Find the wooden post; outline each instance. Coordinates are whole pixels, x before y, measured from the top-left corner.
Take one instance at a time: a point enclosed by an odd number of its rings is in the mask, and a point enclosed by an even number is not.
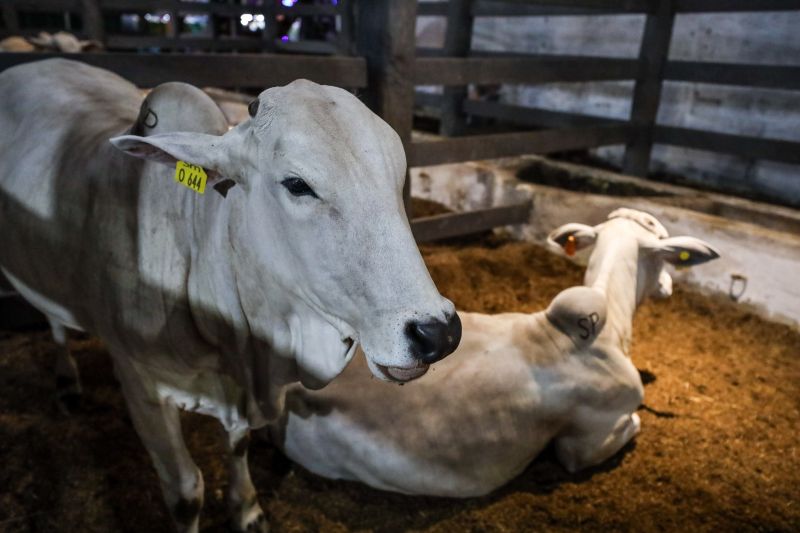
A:
[[[348,55],[352,55],[354,50],[353,36],[352,34],[353,28],[354,2],[351,0],[339,0],[339,6],[338,6],[340,25],[338,39],[338,47],[341,54]]]
[[[445,44],[443,50],[445,57],[465,57],[470,53],[474,19],[471,12],[473,0],[449,0],[448,5]],[[463,103],[467,96],[468,87],[464,86],[446,86],[444,90],[441,111],[440,134],[447,136],[462,135],[466,127]]]
[[[9,2],[3,2],[2,7],[2,14],[6,31],[10,36],[19,31],[19,17],[15,6]]]
[[[356,33],[357,52],[367,60],[368,87],[363,99],[368,106],[385,120],[400,136],[408,159],[410,160],[411,137],[414,95],[413,72],[415,53],[416,0],[369,0],[355,3]],[[410,190],[410,179],[407,172],[403,195],[407,214],[411,220]]]
[[[658,0],[655,12],[647,15],[639,58],[639,71],[635,86],[630,121],[637,129],[637,133],[633,141],[626,145],[623,172],[630,175],[647,176],[653,144],[653,136],[661,95],[664,69],[667,62],[675,15],[674,0]]]
[[[262,49],[267,52],[271,53],[275,51],[276,47],[277,31],[276,8],[274,0],[264,1],[261,11],[265,18],[265,27],[262,33],[263,46]]]
[[[105,36],[103,15],[97,0],[82,0],[83,25],[84,31],[87,35],[89,39],[97,41],[102,44],[105,44]]]

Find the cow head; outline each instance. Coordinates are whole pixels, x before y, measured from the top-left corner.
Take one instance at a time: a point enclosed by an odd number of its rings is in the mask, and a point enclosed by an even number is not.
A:
[[[672,294],[672,278],[664,267],[668,263],[680,268],[701,264],[719,257],[718,252],[709,244],[699,239],[685,236],[669,237],[667,230],[657,219],[648,213],[628,208],[620,208],[610,214],[607,221],[594,227],[582,224],[572,223],[560,227],[549,234],[548,242],[563,249],[569,254],[595,246],[604,250],[615,249],[619,253],[605,253],[597,250],[593,253],[587,273],[587,279],[591,279],[598,271],[610,268],[609,261],[630,262],[631,271],[636,274],[636,303],[640,302],[647,296],[666,298]]]
[[[233,269],[237,277],[248,280],[250,289],[239,295],[252,328],[274,326],[253,324],[258,306],[275,301],[275,286],[297,303],[288,313],[292,349],[306,383],[319,386],[336,376],[360,343],[374,375],[385,380],[404,381],[421,376],[430,364],[453,352],[460,339],[460,323],[452,303],[438,294],[411,235],[401,196],[406,168],[404,149],[397,134],[353,95],[341,89],[301,80],[264,91],[249,107],[251,118],[221,136],[181,132],[145,137],[126,135],[111,140],[117,147],[132,155],[174,165],[177,159],[206,168],[213,180],[231,180],[237,184],[228,195]]]

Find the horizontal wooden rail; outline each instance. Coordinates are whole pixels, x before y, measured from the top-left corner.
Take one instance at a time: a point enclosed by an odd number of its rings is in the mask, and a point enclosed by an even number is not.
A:
[[[263,6],[189,2],[180,2],[160,0],[99,0],[101,9],[105,10],[126,11],[165,11],[176,10],[180,12],[205,13],[234,16],[246,13],[257,13],[264,12],[268,9]],[[339,14],[339,6],[329,5],[297,5],[290,7],[280,5],[275,7],[275,13],[296,16],[333,15]],[[35,3],[43,0],[34,0]],[[51,2],[54,0],[45,0]]]
[[[794,66],[779,66],[683,61],[671,61],[666,64],[664,75],[665,80],[744,86],[778,89],[800,90],[800,67]]]
[[[466,100],[463,105],[463,110],[466,114],[480,117],[497,119],[504,122],[536,127],[555,128],[563,128],[587,126],[596,126],[618,124],[625,124],[629,121],[597,116],[557,111],[545,109],[473,100]]]
[[[623,14],[652,12],[654,5],[644,1],[624,2],[626,1],[584,0],[476,0],[472,8],[472,15],[478,17],[515,17],[538,16]],[[676,0],[676,12],[683,13],[726,12],[755,12],[800,10],[800,0]],[[435,2],[433,3],[420,3],[418,7],[418,16],[447,16],[447,2]]]
[[[231,38],[222,36],[218,38],[177,37],[129,35],[109,35],[106,39],[106,48],[111,49],[163,48],[186,48],[220,50],[262,50],[267,48],[272,44],[259,38]]]
[[[680,13],[719,12],[752,12],[773,11],[800,10],[800,0],[676,0],[676,11]]]
[[[511,3],[501,0],[479,0],[473,3],[472,15],[478,17],[522,17],[539,16],[608,15],[644,13],[650,7],[643,4],[629,6],[619,5],[615,6],[611,5],[598,6],[594,5],[551,5],[516,3]]]
[[[443,58],[435,57],[419,58],[415,61],[413,78],[416,85],[457,85],[504,83],[531,84],[540,83],[635,79],[638,69],[637,60],[608,58],[576,58],[572,56],[525,56],[527,57],[470,58]]]
[[[3,3],[7,3],[20,11],[27,12],[62,12],[71,11],[78,12],[83,10],[83,8],[81,0],[2,0]]]
[[[614,125],[546,130],[540,131],[469,136],[434,141],[416,142],[412,143],[410,151],[410,166],[415,167],[516,156],[524,154],[542,154],[626,143],[633,133],[634,128],[626,124]]]
[[[240,54],[232,55],[210,54],[142,54],[129,53],[45,54],[5,53],[0,55],[0,70],[31,61],[55,57],[77,60],[115,72],[142,87],[150,87],[168,81],[181,81],[200,86],[207,85],[221,87],[255,87],[260,88],[287,84],[298,78],[306,78],[319,83],[351,88],[365,87],[367,82],[364,58],[338,57],[292,56],[269,54]]]
[[[654,141],[658,143],[684,147],[713,152],[733,154],[750,158],[771,160],[794,164],[800,164],[800,142],[750,137],[668,126],[656,126],[654,134]]]
[[[654,2],[650,0],[502,0],[508,4],[525,5],[532,5],[565,8],[583,8],[602,9],[619,11],[644,13],[652,10]]]
[[[155,48],[180,49],[189,48],[220,51],[233,50],[243,50],[258,51],[273,48],[281,52],[320,55],[331,55],[340,53],[336,45],[324,41],[274,42],[267,41],[257,37],[233,37],[221,36],[217,38],[200,38],[189,36],[172,37],[160,36],[126,35],[111,35],[106,38],[106,48],[111,49],[122,49]]]
[[[417,242],[428,242],[441,239],[477,233],[501,226],[529,223],[532,203],[528,201],[522,203],[477,210],[463,213],[445,214],[414,219],[411,223],[412,232]]]

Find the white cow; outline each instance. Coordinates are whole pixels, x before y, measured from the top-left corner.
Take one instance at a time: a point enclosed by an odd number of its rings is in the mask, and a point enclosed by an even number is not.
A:
[[[53,59],[10,68],[0,74],[0,223],[0,268],[19,292],[48,317],[57,333],[69,328],[94,332],[107,344],[134,423],[156,467],[170,511],[180,531],[197,531],[203,496],[203,478],[187,451],[180,432],[178,408],[213,415],[226,427],[233,456],[229,497],[236,530],[267,529],[246,466],[248,431],[280,413],[283,385],[299,380],[310,386],[322,386],[339,373],[360,344],[378,378],[401,381],[421,376],[430,364],[453,350],[460,339],[460,324],[452,304],[438,294],[414,243],[401,201],[406,159],[399,138],[390,127],[347,91],[303,81],[265,91],[250,106],[252,118],[228,132],[219,109],[205,96],[166,89],[155,91],[144,104],[136,87],[112,73],[72,61]],[[208,191],[203,196],[174,182],[176,159],[202,167],[209,173]],[[224,184],[227,198],[210,188]],[[149,133],[188,128],[196,132]]]
[[[628,356],[633,312],[646,295],[669,296],[672,280],[664,269],[665,262],[690,265],[718,257],[709,245],[689,237],[668,238],[663,225],[646,213],[625,209],[613,212],[608,220],[596,228],[572,223],[555,231],[550,238],[573,251],[595,244],[586,275],[586,287],[573,287],[558,294],[546,311],[533,314],[510,313],[495,315],[461,313],[465,332],[458,350],[426,376],[405,386],[386,388],[374,383],[359,357],[326,389],[312,392],[294,386],[288,394],[284,419],[270,428],[271,436],[294,461],[325,477],[362,481],[376,488],[412,494],[463,497],[483,495],[513,479],[550,441],[554,441],[558,459],[571,472],[605,461],[638,433],[641,421],[636,413],[644,395],[640,376]]]

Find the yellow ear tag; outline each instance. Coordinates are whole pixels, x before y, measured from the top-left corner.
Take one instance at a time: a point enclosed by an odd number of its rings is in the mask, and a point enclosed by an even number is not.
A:
[[[183,161],[178,161],[176,166],[175,177],[175,181],[188,188],[200,194],[204,193],[207,181],[207,173],[201,167],[187,163]]]
[[[570,235],[567,239],[566,243],[564,245],[564,249],[567,256],[574,256],[576,252],[576,240],[574,236]]]

